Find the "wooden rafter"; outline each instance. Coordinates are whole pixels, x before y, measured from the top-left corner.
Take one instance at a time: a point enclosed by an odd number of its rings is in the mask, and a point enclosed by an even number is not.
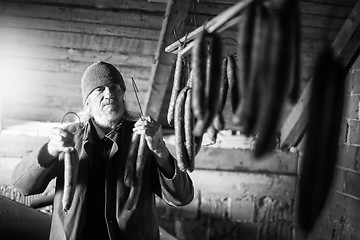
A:
[[[171,78],[171,74],[176,58],[174,54],[165,52],[165,47],[174,41],[173,33],[175,28],[178,32],[182,32],[180,27],[184,28],[184,24],[182,24],[186,18],[190,8],[192,0],[168,0],[167,6],[159,39],[151,74],[150,85],[145,98],[145,110],[146,114],[151,116],[156,120],[159,118],[164,99],[166,92],[167,86]]]
[[[294,107],[288,116],[283,125],[281,129],[281,137],[280,144],[282,148],[287,148],[296,145],[304,134],[308,118],[307,116],[308,112],[311,86],[311,80],[304,89],[302,94],[298,102]],[[359,24],[360,26],[360,1],[357,2],[348,17],[345,21],[342,27],[333,41],[331,46],[336,56],[341,57],[346,65],[347,65],[353,57],[360,45],[358,41],[350,45],[353,49],[351,57],[348,55],[344,56],[345,48],[348,46],[351,39],[357,31],[360,31]]]
[[[254,0],[243,0],[245,1],[240,1],[227,9],[206,23],[206,24],[199,27],[190,33],[186,37],[186,47],[182,50],[181,54],[185,54],[190,51],[193,46],[193,41],[204,29],[210,33],[215,32],[221,32],[230,27],[238,23],[239,19],[239,14]],[[177,53],[179,42],[174,42],[165,49],[166,53],[167,52]],[[185,41],[185,36],[179,41]]]

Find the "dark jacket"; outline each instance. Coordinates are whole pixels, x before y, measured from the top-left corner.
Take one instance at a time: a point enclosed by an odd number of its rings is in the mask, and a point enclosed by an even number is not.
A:
[[[119,130],[119,144],[114,144],[115,152],[109,159],[105,175],[105,216],[110,239],[138,240],[147,239],[159,239],[159,233],[155,207],[155,194],[171,205],[180,206],[190,203],[193,198],[193,186],[190,178],[186,172],[181,172],[175,163],[176,171],[173,179],[167,179],[160,171],[156,161],[152,154],[148,154],[144,171],[140,196],[136,208],[128,211],[123,208],[130,190],[123,183],[126,158],[130,144],[134,122],[124,121]],[[93,154],[91,145],[94,141],[93,136],[95,128],[87,121],[74,136],[75,147],[79,155],[79,169],[76,189],[71,208],[66,214],[62,207],[62,200],[64,182],[63,175],[64,164],[61,158],[49,166],[41,166],[38,152],[32,152],[19,163],[14,170],[12,180],[14,187],[25,195],[42,193],[50,180],[56,177],[56,188],[53,206],[53,212],[50,239],[80,239],[82,227],[86,218],[87,189],[88,175],[91,167]],[[175,161],[172,155],[168,161]]]

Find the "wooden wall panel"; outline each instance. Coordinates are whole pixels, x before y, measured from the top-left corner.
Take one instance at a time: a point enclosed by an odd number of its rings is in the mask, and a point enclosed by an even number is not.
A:
[[[35,45],[54,47],[60,47],[80,49],[89,49],[99,51],[105,51],[116,52],[140,55],[153,55],[156,47],[156,41],[121,37],[117,37],[104,35],[98,35],[78,33],[53,31],[47,30],[48,31],[29,29],[11,29],[1,27],[0,32],[3,37],[2,42],[9,43],[23,43]]]
[[[340,8],[336,5],[332,5],[328,4],[325,5],[320,3],[309,1],[299,1],[300,12],[305,14],[324,15],[334,17],[343,18],[347,17],[351,10],[353,5],[348,6],[344,6]],[[231,4],[224,4],[220,5],[216,3],[208,1],[200,1],[196,9],[196,13],[200,14],[209,15],[216,15],[225,10],[232,5],[238,1],[235,1]],[[281,0],[277,0],[275,1],[268,1],[271,2],[281,2]]]
[[[82,74],[82,72],[77,73],[69,72],[58,72],[42,71],[19,69],[15,69],[7,78],[8,81],[2,81],[2,83],[6,82],[10,83],[4,86],[11,86],[14,84],[27,84],[28,86],[33,85],[35,86],[44,85],[54,86],[67,88],[71,87],[80,92],[80,85]],[[135,79],[136,84],[140,93],[145,92],[148,86],[147,80]],[[132,87],[131,82],[129,77],[124,77],[125,83],[127,87],[127,92],[133,90]]]
[[[345,18],[338,18],[327,16],[316,15],[308,14],[301,14],[301,22],[302,26],[318,27],[319,28],[332,29],[339,30],[344,22]],[[196,18],[199,25],[199,26],[206,22],[207,21],[211,20],[215,15],[205,15],[197,14]],[[186,24],[190,25],[190,15],[186,22]]]
[[[15,87],[18,91],[18,96],[13,96],[8,94],[4,95],[4,117],[27,120],[58,121],[66,111],[80,109],[82,105],[80,86],[81,75],[87,66],[94,62],[101,60],[114,64],[121,72],[128,88],[126,95],[128,109],[137,115],[139,110],[130,81],[131,77],[134,77],[140,91],[138,95],[143,106],[143,97],[148,87],[148,81],[162,21],[162,15],[165,9],[165,4],[138,3],[118,4],[113,1],[104,1],[101,7],[96,2],[78,1],[67,3],[63,1],[38,1],[30,3],[23,1],[1,1],[0,6],[0,60],[6,70],[1,73],[1,85],[7,88]]]
[[[297,175],[298,155],[297,153],[274,151],[261,159],[257,159],[253,156],[253,152],[249,149],[241,149],[242,145],[239,140],[239,144],[233,143],[237,148],[222,148],[202,146],[201,150],[196,157],[195,166],[196,170],[209,170],[232,171],[259,173],[265,173],[285,175]],[[167,147],[172,155],[176,156],[174,140],[169,137],[165,139]],[[228,141],[231,141],[229,137]]]
[[[7,57],[7,61],[8,61],[6,66],[10,69],[14,69],[14,72],[16,69],[35,70],[39,71],[60,72],[81,73],[94,61],[88,62],[74,62],[66,60],[59,60],[36,58],[13,58]],[[150,67],[125,66],[110,62],[116,66],[122,74],[124,78],[130,78],[132,75],[135,79],[140,79],[144,80],[148,79],[148,76],[150,71]]]
[[[342,7],[353,7],[355,2],[358,0],[340,0],[342,1],[334,0],[310,0],[312,1],[306,0],[301,0],[300,2],[321,3],[335,6]],[[232,4],[234,4],[238,2],[237,0],[202,0],[202,2],[211,3]],[[276,2],[282,1],[280,0],[273,0]]]
[[[144,13],[139,11],[129,11],[109,9],[85,8],[81,8],[74,6],[65,6],[30,4],[2,3],[0,6],[0,14],[6,16],[16,16],[38,18],[56,19],[73,22],[94,23],[98,23],[110,25],[116,25],[132,27],[138,27],[150,29],[160,29],[162,21],[162,13],[154,12],[156,13],[148,12]]]
[[[63,6],[89,7],[101,9],[113,9],[130,10],[137,11],[156,12],[160,13],[165,12],[166,4],[161,3],[154,3],[147,0],[101,0],[102,1],[96,0],[40,0],[36,0],[31,3],[50,5],[54,5]],[[15,2],[20,3],[25,1],[23,0],[5,0],[2,2]],[[348,1],[350,0],[345,0]]]
[[[4,44],[2,48],[2,57],[29,58],[51,59],[56,60],[65,60],[75,62],[86,62],[91,63],[100,59],[106,60],[115,64],[119,64],[127,66],[131,66],[150,67],[153,59],[152,55],[133,55],[131,56],[127,53],[116,52],[106,51],[99,51],[84,49],[79,49],[59,47],[54,47],[24,44],[20,43],[18,44]]]
[[[78,109],[74,109],[74,107],[72,104],[71,106],[63,105],[55,109],[53,106],[45,106],[45,107],[30,105],[32,106],[19,105],[11,106],[11,107],[4,109],[4,114],[8,119],[12,119],[28,121],[41,121],[45,121],[42,119],[46,119],[46,121],[55,122],[59,122],[65,114],[69,111],[77,111]],[[138,106],[135,102],[133,103],[127,103],[127,106],[133,110],[132,114],[137,120],[139,117],[139,113]]]
[[[1,25],[7,27],[28,29],[50,30],[54,31],[67,32],[77,32],[90,34],[111,36],[124,37],[135,38],[149,40],[157,40],[160,30],[156,29],[147,29],[139,27],[132,27],[115,25],[111,25],[95,23],[71,22],[61,20],[47,19],[42,19],[27,17],[19,17],[0,15]]]

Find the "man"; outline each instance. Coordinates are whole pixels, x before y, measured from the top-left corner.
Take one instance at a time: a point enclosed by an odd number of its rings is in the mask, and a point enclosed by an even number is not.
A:
[[[42,146],[38,152],[33,152],[18,164],[14,170],[12,178],[13,184],[16,189],[24,194],[34,194],[41,193],[46,187],[49,181],[56,177],[56,191],[54,200],[50,239],[122,239],[126,240],[135,239],[159,239],[159,232],[155,209],[155,193],[170,205],[181,206],[190,203],[193,198],[193,187],[191,179],[186,173],[179,170],[175,161],[167,149],[163,140],[161,125],[148,116],[134,123],[126,109],[124,98],[126,87],[120,73],[113,65],[103,62],[91,64],[84,72],[81,84],[84,109],[88,117],[81,125],[72,125],[64,129],[55,128],[48,143]],[[141,190],[137,204],[129,211],[124,206],[128,198],[130,189],[124,185],[125,164],[133,132],[137,134],[144,134],[149,152],[143,172],[141,184]],[[63,193],[64,179],[64,161],[61,153],[72,147],[77,150],[79,157],[79,168],[76,188],[71,207],[66,213],[63,209],[61,201]],[[79,128],[75,133],[71,130]]]

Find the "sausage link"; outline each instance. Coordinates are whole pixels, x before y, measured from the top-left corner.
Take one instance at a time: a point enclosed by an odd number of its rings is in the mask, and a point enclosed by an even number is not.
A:
[[[223,61],[221,69],[222,76],[221,79],[222,80],[220,86],[219,100],[220,104],[218,112],[215,117],[213,121],[214,127],[219,131],[223,130],[225,126],[225,122],[223,114],[223,112],[226,102],[227,98],[227,94],[229,86],[229,84],[227,78],[226,70],[227,66],[227,58],[224,58]]]
[[[202,136],[208,127],[211,125],[214,118],[217,113],[220,104],[219,99],[219,92],[221,77],[221,70],[222,62],[221,64],[222,48],[222,42],[220,36],[216,33],[208,33],[206,39],[209,45],[209,53],[206,59],[206,69],[205,94],[204,99],[206,111],[206,115],[202,118],[197,118],[198,120],[195,125],[194,130],[194,136]],[[194,102],[194,96],[193,99]]]
[[[264,54],[264,48],[266,48],[266,36],[269,29],[266,27],[268,16],[263,5],[257,2],[255,12],[255,26],[253,38],[253,48],[251,54],[251,66],[249,74],[249,80],[247,92],[248,95],[244,104],[240,104],[240,113],[236,113],[233,122],[237,125],[239,125],[242,133],[248,136],[253,133],[257,124],[260,98],[260,79],[261,75],[264,70],[263,68],[265,63]]]
[[[211,145],[216,143],[217,139],[217,135],[219,131],[213,126],[215,125],[211,125],[207,130],[207,134],[210,141],[210,143]]]
[[[239,22],[237,38],[239,46],[238,57],[237,55],[238,77],[239,82],[238,87],[238,91],[242,97],[240,104],[238,104],[237,108],[232,120],[234,125],[240,126],[244,124],[244,116],[243,114],[244,106],[248,104],[244,103],[248,101],[248,91],[250,79],[250,72],[252,63],[251,54],[254,48],[253,44],[254,32],[255,26],[254,26],[256,14],[256,3],[252,2],[244,11]]]
[[[188,157],[187,169],[191,172],[194,170],[195,166],[195,138],[193,134],[194,123],[195,121],[192,111],[192,90],[191,88],[187,91],[185,99],[184,119],[185,143],[186,150]]]
[[[279,122],[288,91],[289,81],[289,76],[292,75],[290,67],[284,69],[284,66],[292,62],[292,55],[293,51],[288,47],[284,47],[291,41],[291,30],[292,32],[290,21],[291,16],[288,13],[290,10],[288,5],[295,1],[287,1],[286,5],[283,5],[277,14],[271,14],[268,23],[271,30],[270,39],[267,41],[270,47],[267,50],[265,58],[267,63],[262,74],[261,95],[262,96],[261,109],[259,115],[258,126],[257,128],[260,136],[258,142],[256,143],[254,153],[256,157],[260,157],[274,149],[279,127]]]
[[[174,112],[176,99],[179,93],[184,86],[184,80],[183,82],[184,76],[183,77],[184,72],[184,68],[185,68],[183,60],[181,53],[182,47],[182,45],[179,46],[179,51],[177,55],[177,58],[175,68],[174,78],[171,96],[168,110],[167,115],[167,120],[169,125],[173,127],[174,121]]]
[[[186,171],[188,168],[187,163],[189,162],[187,158],[188,158],[188,154],[185,147],[185,133],[184,118],[185,102],[187,93],[190,89],[191,88],[187,86],[181,90],[178,97],[176,101],[175,110],[174,128],[175,132],[175,140],[176,158],[178,166],[181,171]]]
[[[133,185],[134,186],[131,186],[129,195],[127,200],[125,204],[125,209],[130,210],[135,208],[138,202],[138,201],[142,186],[142,182],[143,172],[146,162],[148,150],[147,152],[147,144],[144,133],[140,137],[139,147],[138,150],[136,164],[136,170],[135,168],[136,176],[135,181]]]
[[[207,32],[203,31],[195,40],[194,46],[192,50],[192,60],[193,80],[192,89],[193,87],[192,95],[193,93],[192,101],[192,105],[193,111],[195,118],[200,119],[204,119],[207,113],[207,103],[205,94],[206,80],[206,75],[207,61],[204,59],[207,59],[207,45],[206,38]]]
[[[136,161],[139,147],[140,139],[140,137],[141,135],[134,133],[133,133],[131,141],[127,158],[125,168],[124,179],[124,183],[126,187],[130,187],[134,185],[134,177]]]
[[[330,190],[335,166],[337,159],[340,132],[342,121],[345,92],[345,86],[346,70],[339,60],[335,58],[329,47],[324,49],[317,61],[311,88],[308,119],[307,134],[300,176],[298,202],[298,222],[301,228],[307,233],[311,231],[323,209]]]
[[[62,199],[63,208],[66,213],[70,208],[73,200],[73,199],[77,183],[77,179],[79,162],[79,158],[76,149],[72,148],[68,148],[64,153],[64,189]]]
[[[231,101],[232,111],[234,114],[239,105],[241,100],[241,92],[239,91],[238,84],[238,79],[237,68],[235,59],[234,55],[227,55],[227,64],[226,73],[230,91],[231,97]]]

